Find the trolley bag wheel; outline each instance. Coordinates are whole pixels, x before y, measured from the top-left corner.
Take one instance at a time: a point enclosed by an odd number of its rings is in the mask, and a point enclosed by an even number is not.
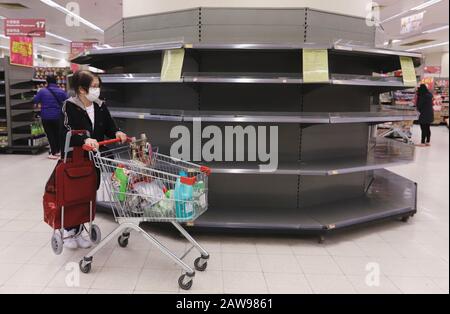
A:
[[[184,290],[188,290],[191,289],[193,282],[193,280],[191,276],[187,276],[187,274],[181,275],[178,281],[180,288]],[[185,279],[188,278],[190,279]],[[185,281],[188,280],[187,282]]]
[[[194,265],[196,270],[199,271],[205,271],[207,267],[208,263],[206,258],[200,257],[199,257],[195,260]]]
[[[60,255],[62,253],[63,249],[63,240],[60,232],[55,232],[52,237],[51,240],[51,246],[53,251],[56,255]]]
[[[90,238],[92,242],[92,243],[96,244],[100,243],[101,239],[101,231],[99,227],[97,225],[93,224],[90,233]]]
[[[91,271],[92,263],[92,258],[91,256],[90,261],[86,261],[85,259],[80,260],[79,265],[80,271],[86,274],[90,272]]]
[[[120,237],[119,235],[118,242],[120,247],[125,248],[128,246],[129,236],[130,238],[130,233],[123,233]]]

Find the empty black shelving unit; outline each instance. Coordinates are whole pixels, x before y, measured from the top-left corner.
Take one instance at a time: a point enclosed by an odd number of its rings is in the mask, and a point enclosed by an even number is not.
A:
[[[373,73],[383,73],[400,69],[400,56],[412,57],[416,67],[421,61],[421,54],[373,48],[375,29],[366,25],[363,18],[340,15],[308,9],[244,9],[199,8],[183,11],[124,19],[105,32],[110,47],[99,47],[77,57],[74,62],[93,66],[106,70],[101,76],[104,84],[103,95],[107,100],[112,114],[129,134],[147,133],[163,154],[169,154],[171,146],[176,140],[169,137],[172,127],[183,125],[192,130],[192,120],[201,118],[203,128],[214,124],[223,131],[226,126],[278,126],[278,170],[268,173],[258,171],[260,162],[250,161],[208,163],[214,169],[209,184],[209,210],[195,222],[193,227],[200,228],[311,232],[322,236],[329,231],[383,219],[398,217],[406,220],[416,212],[416,183],[383,169],[390,166],[412,162],[414,158],[414,147],[392,140],[376,137],[372,127],[379,123],[417,119],[416,111],[399,111],[382,108],[378,103],[378,95],[383,92],[407,88],[401,78],[375,77]],[[306,48],[328,48],[330,80],[322,83],[304,83],[302,75],[302,51]],[[185,48],[185,56],[181,80],[169,83],[161,81],[160,74],[164,50]],[[248,156],[248,147],[244,147],[244,156]]]

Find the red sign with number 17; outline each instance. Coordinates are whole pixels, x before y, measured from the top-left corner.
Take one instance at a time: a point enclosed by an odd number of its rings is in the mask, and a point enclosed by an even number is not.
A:
[[[5,35],[8,36],[37,37],[42,38],[46,37],[46,19],[5,19]]]

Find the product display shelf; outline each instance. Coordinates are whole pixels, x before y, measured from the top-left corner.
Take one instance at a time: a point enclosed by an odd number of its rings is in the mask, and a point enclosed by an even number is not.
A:
[[[374,123],[380,123],[384,122],[412,120],[416,119],[418,115],[416,111],[412,110],[381,110],[378,106],[373,106],[371,112],[342,112],[338,113],[318,112],[301,112],[297,113],[287,112],[248,112],[244,111],[240,112],[218,111],[198,111],[176,110],[166,110],[135,108],[115,107],[111,107],[111,115],[116,118],[124,118],[145,120],[191,122],[196,119],[200,119],[204,122],[241,122],[268,123],[272,122],[281,123],[327,124],[350,123],[359,123],[363,122]]]
[[[176,139],[170,136],[175,127],[182,127],[189,132],[198,132],[192,122],[201,120],[202,127],[213,126],[223,134],[228,127],[254,127],[269,132],[272,127],[277,129],[277,169],[273,172],[260,171],[260,165],[268,165],[262,159],[250,160],[251,146],[235,146],[242,159],[234,157],[229,161],[198,162],[211,166],[213,173],[209,180],[209,210],[192,224],[191,228],[267,231],[310,232],[322,236],[330,230],[401,216],[405,221],[416,212],[416,184],[382,168],[413,162],[415,147],[387,139],[374,138],[374,125],[385,122],[413,120],[418,116],[414,110],[398,110],[380,107],[375,99],[381,92],[406,89],[401,79],[375,75],[400,70],[400,56],[411,57],[417,67],[421,62],[421,54],[375,48],[335,38],[352,39],[374,42],[375,30],[367,26],[364,19],[306,9],[291,10],[198,8],[190,10],[123,19],[123,27],[106,32],[106,38],[121,38],[117,47],[98,47],[75,58],[72,62],[90,65],[104,70],[102,95],[121,128],[131,135],[146,133],[162,154],[170,154]],[[303,83],[303,49],[309,48],[328,49],[329,80],[312,84]],[[164,50],[185,48],[181,80],[174,82],[161,82],[160,74]],[[178,13],[190,19],[182,29],[171,25]],[[132,43],[147,38],[161,38],[160,42],[137,45]],[[189,159],[194,160],[194,151],[189,151]],[[333,21],[331,25],[324,25],[324,21]],[[178,37],[184,40],[163,40]],[[202,146],[208,139],[202,138]],[[195,145],[191,136],[190,145]]]
[[[16,152],[25,153],[36,153],[43,149],[47,144],[45,135],[33,135],[31,131],[31,125],[37,121],[36,116],[41,110],[33,104],[32,99],[35,93],[34,89],[36,84],[46,82],[43,80],[33,78],[33,69],[31,68],[17,66],[9,64],[9,58],[6,57],[0,61],[3,65],[4,72],[5,110],[5,115],[0,117],[4,119],[4,123],[6,127],[6,134],[7,140],[3,142],[2,151],[10,153]]]

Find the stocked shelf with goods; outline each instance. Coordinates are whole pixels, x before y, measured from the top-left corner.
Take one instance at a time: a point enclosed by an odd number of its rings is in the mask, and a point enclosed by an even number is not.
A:
[[[200,8],[191,10],[124,19],[122,28],[115,27],[107,31],[104,36],[121,40],[96,47],[74,58],[72,62],[96,67],[105,71],[101,76],[103,82],[102,95],[121,128],[131,135],[147,133],[161,153],[169,154],[176,139],[169,136],[174,127],[183,127],[195,133],[193,122],[201,120],[201,129],[213,127],[225,134],[226,127],[263,129],[268,131],[275,126],[278,136],[277,167],[271,171],[261,171],[262,160],[251,160],[248,156],[254,149],[244,146],[237,147],[236,156],[244,156],[243,160],[205,162],[200,155],[200,162],[213,168],[209,182],[209,209],[190,228],[286,231],[296,233],[311,232],[321,236],[332,230],[384,219],[400,217],[406,220],[416,212],[416,184],[388,171],[384,167],[413,162],[414,146],[375,136],[375,126],[380,123],[415,120],[418,112],[379,105],[379,93],[410,89],[401,78],[373,74],[393,72],[401,68],[399,56],[412,58],[415,67],[421,64],[421,54],[375,48],[360,42],[374,42],[374,29],[366,26],[364,19],[306,9],[238,9]],[[305,81],[302,55],[306,49],[327,49],[329,78],[315,83]],[[176,80],[168,82],[161,74],[166,50],[184,49],[181,74]],[[185,17],[188,27],[179,28],[171,24],[181,15]],[[135,43],[147,37],[162,38],[159,42]],[[324,25],[321,21],[333,21],[332,25]],[[199,144],[204,145],[208,139],[202,138]],[[184,38],[179,40],[164,40],[164,38]],[[243,24],[237,32],[236,24]],[[190,159],[195,158],[191,150]]]
[[[59,87],[64,90],[67,91],[68,86],[67,85],[67,78],[71,73],[71,69],[68,67],[35,67],[34,70],[34,76],[32,76],[36,79],[43,80],[45,81],[48,75],[52,75],[56,78],[58,87]],[[35,89],[39,89],[45,87],[45,83],[40,83],[35,85]]]
[[[37,78],[33,78],[33,69],[30,68],[11,65],[8,56],[0,60],[3,82],[0,94],[4,93],[4,97],[0,97],[0,147],[4,153],[21,152],[36,153],[46,147],[48,143],[39,118],[40,108],[31,101],[36,93],[35,88],[35,84],[44,84],[45,81]]]
[[[440,120],[439,124],[445,123],[449,116],[449,78],[434,78],[434,86],[433,90],[434,94],[434,100],[435,112],[439,112]]]

